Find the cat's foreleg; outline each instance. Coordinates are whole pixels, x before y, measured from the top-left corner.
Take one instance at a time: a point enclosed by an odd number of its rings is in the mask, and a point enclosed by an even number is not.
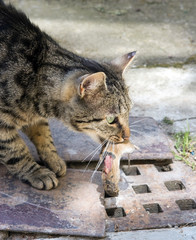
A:
[[[42,160],[46,167],[47,167],[51,170],[58,176],[62,176],[66,174],[66,165],[65,163],[58,155],[55,147],[53,141],[49,127],[48,121],[46,120],[41,120],[36,124],[24,129],[24,131],[29,137],[36,147],[41,160]]]
[[[16,176],[23,181],[28,182],[32,186],[38,189],[44,189],[49,190],[49,189],[57,187],[58,181],[54,173],[48,169],[39,165],[39,164],[34,161],[30,153],[28,148],[20,137],[15,129],[11,129],[7,130],[4,127],[0,133],[0,159],[2,163],[6,166],[9,172]]]

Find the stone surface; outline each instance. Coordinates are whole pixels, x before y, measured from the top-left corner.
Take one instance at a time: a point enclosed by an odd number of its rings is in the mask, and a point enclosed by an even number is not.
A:
[[[181,69],[169,68],[154,68],[146,69],[142,68],[138,69],[130,69],[126,74],[126,80],[129,87],[130,85],[130,94],[135,103],[131,113],[135,116],[151,116],[157,120],[161,121],[164,117],[168,117],[174,120],[187,119],[192,117],[196,117],[196,113],[195,109],[196,103],[196,66],[191,65],[187,65]],[[191,125],[190,130],[196,130],[196,125]],[[177,131],[183,122],[178,123],[180,126],[176,128]],[[190,125],[194,120],[190,121]]]
[[[93,171],[68,170],[66,176],[61,178],[58,188],[48,191],[41,191],[32,188],[11,176],[7,172],[5,168],[1,164],[0,169],[0,230],[9,231],[42,233],[80,236],[103,237],[105,234],[105,209],[101,202],[101,195],[103,198],[103,190],[101,180],[101,173],[97,173],[95,174],[92,182],[89,182]]]
[[[48,235],[32,234],[13,233],[11,233],[9,237],[4,240],[27,240],[25,239],[32,240],[98,240],[103,239],[103,240],[106,238],[95,238],[89,237],[91,238],[85,237],[81,237],[74,236],[76,237],[68,236],[57,236],[59,235],[54,236]]]
[[[136,240],[163,240],[167,239],[172,240],[196,240],[196,227],[181,227],[183,228],[171,229],[162,229],[146,230],[129,232],[113,233],[108,234],[106,240],[123,240],[127,239]]]
[[[114,1],[111,0],[107,1],[91,0],[83,1],[50,1],[44,0],[39,2],[32,0],[25,1],[17,0],[6,0],[6,2],[10,2],[27,13],[32,21],[39,25],[41,28],[50,34],[64,46],[80,54],[101,59],[105,58],[108,59],[131,50],[138,50],[138,56],[137,64],[142,65],[148,63],[184,61],[189,56],[194,54],[196,45],[196,37],[195,20],[194,16],[196,7],[196,2],[193,0],[188,1],[182,0],[176,2],[175,0],[153,1],[142,0],[136,1],[132,0]]]

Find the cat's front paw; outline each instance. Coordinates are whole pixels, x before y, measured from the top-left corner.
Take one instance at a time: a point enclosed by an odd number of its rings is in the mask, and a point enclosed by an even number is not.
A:
[[[58,186],[58,181],[56,177],[55,173],[46,168],[41,167],[34,172],[28,175],[23,177],[23,181],[28,183],[33,187],[40,190],[49,190]]]
[[[66,174],[67,166],[66,168],[66,164],[58,155],[54,155],[49,157],[53,160],[52,161],[48,160],[49,161],[45,161],[46,166],[52,171],[59,177],[64,176]]]

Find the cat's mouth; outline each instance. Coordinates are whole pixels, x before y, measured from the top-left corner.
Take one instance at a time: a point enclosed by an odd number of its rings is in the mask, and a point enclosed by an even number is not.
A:
[[[104,171],[106,175],[112,170],[113,161],[116,157],[113,153],[109,152],[107,152],[104,159]]]
[[[102,160],[104,163],[104,170],[105,174],[108,174],[112,169],[113,164],[114,160],[120,161],[120,159],[124,153],[132,153],[137,147],[130,142],[131,141],[126,140],[122,143],[117,143],[111,142],[109,141],[104,144],[102,148],[101,155]]]

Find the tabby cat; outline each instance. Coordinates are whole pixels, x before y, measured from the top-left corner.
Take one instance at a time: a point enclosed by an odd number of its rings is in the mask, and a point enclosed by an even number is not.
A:
[[[88,134],[96,140],[101,143],[105,140],[123,144],[124,141],[128,141],[130,134],[128,117],[131,104],[128,94],[128,90],[122,77],[122,73],[129,64],[136,52],[130,53],[116,59],[109,63],[101,63],[81,57],[60,47],[54,40],[36,26],[26,17],[24,13],[17,11],[12,5],[4,5],[1,1],[0,6],[0,120],[0,160],[7,168],[10,173],[16,176],[23,181],[38,189],[44,189],[48,190],[57,187],[58,183],[57,177],[65,175],[66,171],[66,164],[58,155],[51,136],[48,121],[49,118],[56,118],[63,121],[65,125],[74,130]],[[36,147],[41,160],[44,163],[45,167],[39,165],[32,157],[27,147],[18,134],[19,128],[29,137]]]

